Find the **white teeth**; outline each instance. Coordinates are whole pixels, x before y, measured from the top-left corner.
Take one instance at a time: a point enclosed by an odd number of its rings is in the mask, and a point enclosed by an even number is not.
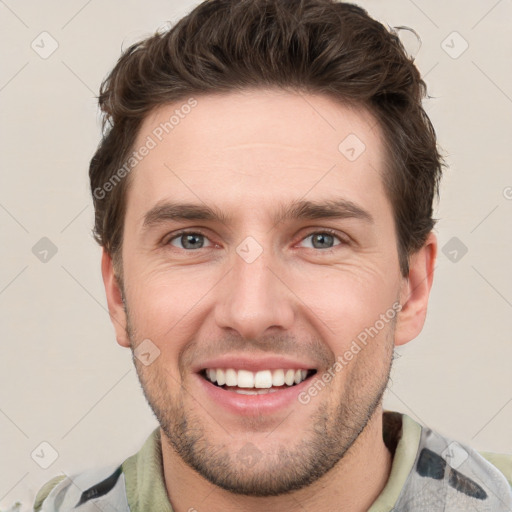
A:
[[[237,372],[233,369],[227,369],[225,372],[225,382],[227,386],[237,386],[238,379],[237,378]]]
[[[239,370],[238,373],[238,383],[232,384],[234,385],[243,388],[253,388],[254,386],[254,376],[253,372],[248,371],[244,370]]]
[[[249,389],[256,388],[262,391],[249,392],[239,391],[243,394],[262,394],[269,391],[273,392],[277,391],[271,387],[291,386],[297,384],[305,380],[308,372],[304,369],[289,369],[261,370],[257,372],[253,372],[246,370],[236,370],[232,368],[225,369],[217,368],[208,368],[205,373],[208,380],[220,386],[236,387]]]
[[[254,387],[259,388],[271,388],[272,386],[272,374],[270,370],[263,370],[265,371],[260,371],[256,372],[254,382]]]
[[[258,395],[272,393],[277,392],[277,390],[275,389],[270,389],[250,390],[239,389],[233,391],[239,394],[250,395]]]
[[[216,372],[216,380],[218,385],[221,386],[225,384],[225,372],[221,369],[217,369]]]
[[[275,386],[280,386],[284,385],[285,381],[284,372],[283,370],[274,370],[272,374],[272,385]]]
[[[258,391],[252,391],[240,389],[235,391],[235,392],[239,394],[250,395],[257,395],[258,393]]]
[[[294,382],[295,371],[291,369],[290,369],[286,371],[285,377],[285,381],[286,385],[291,386],[295,383]]]

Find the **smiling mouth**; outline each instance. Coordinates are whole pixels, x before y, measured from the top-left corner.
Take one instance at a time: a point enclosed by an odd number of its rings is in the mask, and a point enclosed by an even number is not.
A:
[[[258,395],[272,393],[293,387],[310,378],[318,372],[314,369],[304,369],[300,368],[294,369],[261,370],[256,372],[245,370],[238,370],[231,368],[208,368],[203,370],[199,373],[203,378],[212,384],[225,390],[246,395]]]

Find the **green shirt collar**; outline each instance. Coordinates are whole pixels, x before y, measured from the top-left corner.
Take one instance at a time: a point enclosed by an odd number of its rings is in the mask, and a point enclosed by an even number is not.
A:
[[[143,512],[149,510],[158,510],[162,512],[173,512],[167,493],[164,478],[161,446],[160,427],[157,427],[146,440],[140,451],[127,459],[123,464],[123,471],[125,475],[127,497],[131,512]],[[383,422],[384,440],[394,453],[393,461],[390,475],[386,485],[368,512],[390,512],[395,504],[413,466],[417,453],[422,429],[421,425],[405,414],[398,413],[391,411],[384,411]],[[395,429],[393,427],[401,417],[401,428]]]

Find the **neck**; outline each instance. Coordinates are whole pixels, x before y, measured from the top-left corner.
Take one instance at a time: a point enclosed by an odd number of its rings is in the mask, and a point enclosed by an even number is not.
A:
[[[209,482],[185,464],[168,443],[162,431],[162,450],[165,484],[174,512],[201,512],[205,510],[212,512],[230,511],[265,512],[269,510],[296,511],[299,503],[304,510],[326,511],[331,510],[343,510],[349,512],[364,512],[368,510],[386,485],[391,470],[392,456],[383,441],[382,414],[382,407],[379,406],[363,431],[341,460],[327,473],[308,487],[285,495],[269,497],[252,497],[236,495],[214,485]]]

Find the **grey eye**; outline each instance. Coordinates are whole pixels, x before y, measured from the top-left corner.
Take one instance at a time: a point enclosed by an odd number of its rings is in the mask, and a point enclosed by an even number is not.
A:
[[[170,240],[168,243],[176,247],[188,250],[195,250],[200,249],[204,247],[204,240],[208,240],[205,236],[200,233],[191,232],[183,233],[177,235]],[[181,243],[181,247],[175,244],[176,240]]]

